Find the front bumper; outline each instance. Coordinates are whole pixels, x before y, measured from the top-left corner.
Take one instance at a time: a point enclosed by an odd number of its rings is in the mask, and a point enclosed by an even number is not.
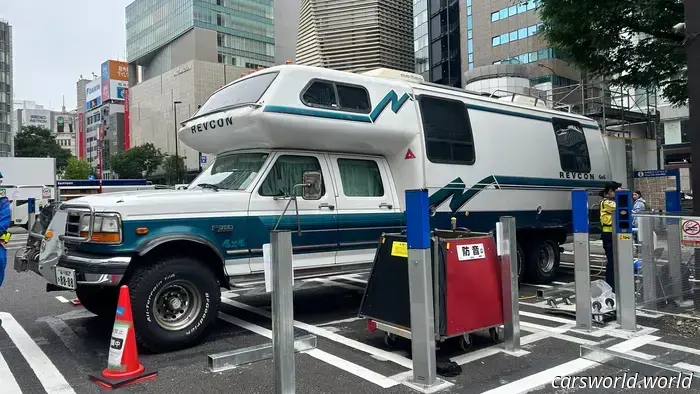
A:
[[[74,269],[76,276],[76,284],[83,285],[119,286],[126,271],[131,261],[132,257],[127,255],[107,256],[95,255],[71,251],[67,251],[58,258],[57,266],[64,268]],[[53,274],[50,278],[46,275],[42,275],[51,283],[56,284],[55,271],[55,266],[50,268]]]

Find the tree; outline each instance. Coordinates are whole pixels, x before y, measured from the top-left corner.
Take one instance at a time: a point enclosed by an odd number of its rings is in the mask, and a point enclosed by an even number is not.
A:
[[[92,168],[90,164],[86,161],[71,157],[68,162],[63,178],[68,179],[87,179],[92,172]]]
[[[21,132],[16,135],[14,141],[16,157],[47,157],[56,159],[57,172],[61,172],[67,167],[69,159],[73,156],[68,150],[62,148],[56,141],[50,130],[42,127],[34,126],[23,126]]]
[[[539,14],[543,22],[542,36],[554,48],[562,52],[568,61],[591,77],[603,77],[612,84],[625,87],[642,88],[661,88],[662,95],[674,105],[679,106],[687,103],[688,95],[685,44],[685,31],[673,28],[684,20],[683,1],[676,0],[540,0]]]
[[[152,175],[158,168],[162,162],[165,155],[151,143],[146,144],[137,146],[130,149],[110,156],[109,161],[110,168],[115,172],[123,179],[137,179]]]
[[[186,172],[186,167],[184,157],[180,156],[172,156],[170,155],[165,158],[163,165],[164,171],[166,176],[174,182],[172,183],[177,183],[181,178],[185,176]]]

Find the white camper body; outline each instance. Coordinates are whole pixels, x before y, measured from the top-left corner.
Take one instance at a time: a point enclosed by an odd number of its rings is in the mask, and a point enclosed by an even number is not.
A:
[[[61,278],[45,275],[52,284],[77,282],[78,295],[88,297],[129,284],[140,344],[158,351],[186,346],[201,337],[216,318],[220,286],[230,287],[246,282],[263,280],[262,249],[274,227],[291,230],[296,279],[369,270],[381,234],[405,230],[404,190],[427,188],[430,194],[432,228],[448,228],[454,216],[458,226],[477,231],[491,231],[502,214],[516,216],[521,266],[530,280],[546,284],[555,277],[559,262],[559,247],[571,229],[570,193],[575,187],[597,192],[610,177],[610,166],[598,125],[588,118],[545,108],[492,99],[462,90],[420,82],[420,77],[387,72],[364,75],[304,66],[288,65],[261,70],[221,88],[210,97],[192,118],[183,122],[178,137],[194,150],[217,156],[214,162],[184,190],[104,194],[70,200],[53,217],[54,233],[66,243],[58,262],[41,261],[38,272],[60,272]],[[181,294],[193,307],[168,313],[159,294]],[[95,313],[113,314],[114,309],[88,302],[82,304]],[[316,179],[312,188],[297,188],[306,175]],[[298,212],[289,198],[295,194]]]

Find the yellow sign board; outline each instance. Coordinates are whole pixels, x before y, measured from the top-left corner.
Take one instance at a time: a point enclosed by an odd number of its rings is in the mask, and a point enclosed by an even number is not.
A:
[[[407,258],[408,257],[408,253],[407,242],[404,242],[394,241],[392,245],[391,255],[397,257],[403,257]]]
[[[631,240],[631,234],[627,233],[622,233],[624,234],[619,234],[618,237],[619,240]]]

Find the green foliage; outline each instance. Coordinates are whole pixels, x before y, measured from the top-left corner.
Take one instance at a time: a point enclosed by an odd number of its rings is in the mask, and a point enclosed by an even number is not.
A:
[[[57,142],[51,131],[45,128],[36,126],[23,126],[21,132],[16,135],[14,141],[15,157],[48,157],[56,159],[57,172],[61,172],[67,167],[69,159],[73,157],[69,151],[62,148]]]
[[[568,61],[590,76],[602,77],[613,84],[626,87],[643,88],[661,88],[663,96],[675,105],[685,105],[688,98],[687,76],[684,32],[674,30],[674,26],[684,21],[684,8],[682,0],[542,0],[538,11],[544,24],[542,32],[543,37],[553,47],[564,53]],[[631,37],[639,37],[632,41]]]
[[[163,165],[164,171],[166,176],[170,179],[173,184],[177,183],[185,177],[186,171],[186,167],[184,157],[180,156],[174,156],[170,155],[165,158]]]
[[[87,179],[92,172],[92,168],[90,164],[86,161],[71,157],[68,161],[66,169],[63,176],[64,179]]]
[[[109,156],[109,165],[112,171],[116,172],[121,179],[138,179],[152,175],[157,169],[163,161],[164,154],[151,143],[137,146],[125,151]]]

